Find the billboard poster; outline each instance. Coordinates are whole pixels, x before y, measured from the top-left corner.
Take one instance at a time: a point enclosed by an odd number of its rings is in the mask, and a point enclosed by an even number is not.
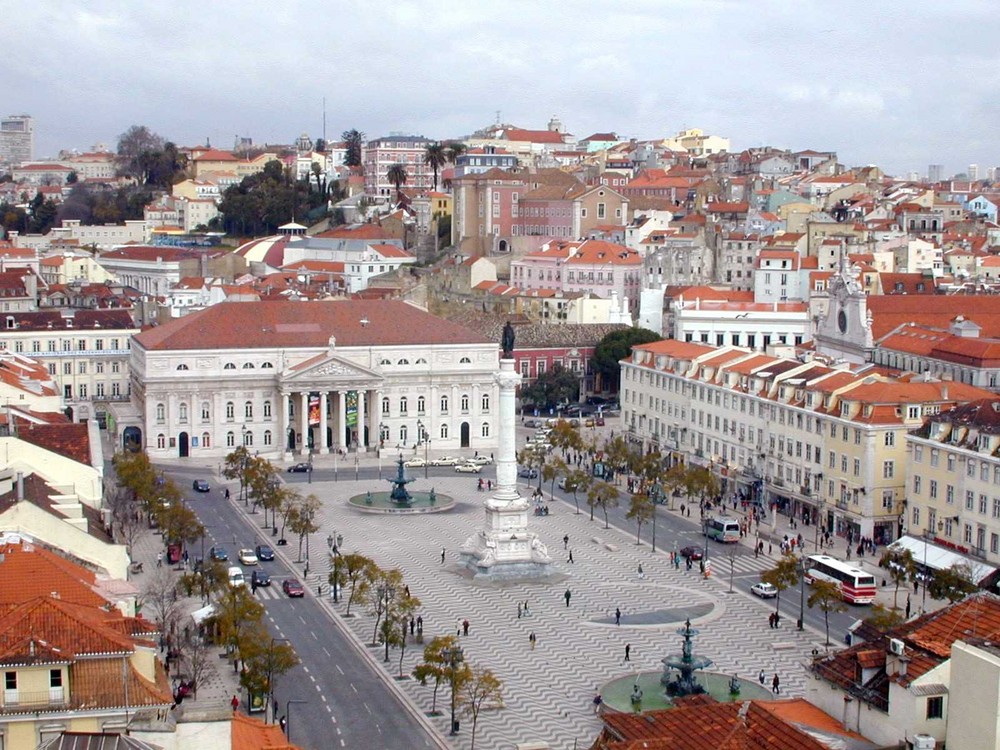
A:
[[[321,422],[320,403],[320,397],[318,393],[310,393],[308,403],[308,421],[310,426],[319,426]]]
[[[346,423],[350,428],[356,428],[358,420],[358,391],[347,391],[345,399]]]
[[[254,691],[249,693],[249,699],[247,709],[249,713],[257,713],[266,711],[266,706],[267,694],[263,692],[258,692]]]

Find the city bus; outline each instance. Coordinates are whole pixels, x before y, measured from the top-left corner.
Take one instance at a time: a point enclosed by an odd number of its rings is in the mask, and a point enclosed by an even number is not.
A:
[[[740,528],[739,524],[736,520],[725,518],[710,518],[705,525],[704,534],[711,539],[724,543],[737,543],[740,539]]]
[[[822,580],[837,584],[840,588],[843,599],[851,604],[868,604],[874,601],[876,593],[876,584],[874,576],[850,564],[826,555],[810,555],[808,561],[805,576],[806,583],[812,584],[814,580]]]

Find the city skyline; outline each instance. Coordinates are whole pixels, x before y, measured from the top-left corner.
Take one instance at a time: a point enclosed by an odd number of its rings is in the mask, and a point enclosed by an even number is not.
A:
[[[30,113],[36,121],[36,156],[52,157],[61,149],[86,150],[99,141],[113,148],[118,135],[133,124],[144,124],[181,145],[231,146],[238,134],[259,143],[290,143],[302,132],[322,138],[324,97],[328,139],[354,127],[373,138],[399,131],[440,139],[462,137],[499,119],[522,127],[542,129],[554,114],[577,137],[608,131],[642,140],[667,137],[689,126],[732,139],[733,151],[755,146],[836,151],[845,165],[877,164],[892,175],[927,174],[928,164],[942,164],[946,176],[978,163],[981,175],[1000,162],[992,146],[998,137],[996,54],[990,43],[997,23],[990,3],[968,0],[943,8],[926,3],[838,4],[836,19],[822,3],[696,1],[636,2],[630,11],[609,15],[594,2],[579,2],[553,10],[524,2],[507,3],[501,18],[486,4],[397,3],[385,9],[339,8],[335,13],[317,2],[301,2],[276,19],[262,3],[223,5],[121,3],[70,8],[51,2],[31,3],[16,1],[3,35],[11,69],[5,106],[11,113]]]

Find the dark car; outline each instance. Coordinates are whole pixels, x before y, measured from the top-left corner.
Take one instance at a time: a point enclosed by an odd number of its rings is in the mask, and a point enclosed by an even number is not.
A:
[[[702,547],[694,545],[690,545],[680,549],[680,555],[693,561],[698,561],[702,559],[703,555]]]
[[[282,583],[282,588],[285,594],[289,597],[304,597],[304,589],[301,583],[294,579],[285,579]]]
[[[272,548],[267,545],[256,545],[255,552],[259,561],[273,561],[275,556]]]
[[[203,479],[193,480],[193,489],[198,492],[206,493],[210,491],[210,486],[208,481]]]
[[[251,575],[251,584],[253,587],[262,586],[271,586],[271,581],[270,576],[264,570],[254,570]]]
[[[523,467],[518,472],[518,477],[532,479],[537,478],[538,474],[537,470],[533,468]]]
[[[308,463],[301,462],[287,468],[287,473],[309,473],[312,469],[311,465]]]
[[[597,396],[591,396],[586,399],[586,404],[594,406],[605,404],[607,400],[605,398]]]
[[[228,553],[226,549],[221,547],[212,547],[210,551],[210,559],[217,561],[228,561]]]

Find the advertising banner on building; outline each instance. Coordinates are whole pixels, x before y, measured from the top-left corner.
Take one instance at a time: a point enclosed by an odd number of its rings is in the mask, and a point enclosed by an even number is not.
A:
[[[358,391],[347,391],[345,399],[346,423],[350,428],[356,428],[358,424]]]
[[[310,393],[309,397],[308,420],[310,426],[319,426],[321,422],[320,403],[320,397],[318,393]]]

